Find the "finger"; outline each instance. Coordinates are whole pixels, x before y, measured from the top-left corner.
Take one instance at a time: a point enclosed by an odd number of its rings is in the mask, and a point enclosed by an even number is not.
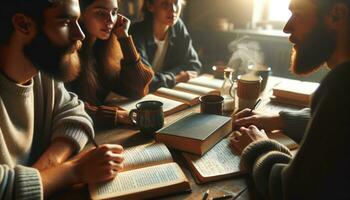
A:
[[[241,146],[239,141],[236,141],[235,140],[231,141],[230,145],[232,150],[237,153],[240,154],[241,154]]]
[[[235,126],[246,126],[251,125],[256,123],[256,116],[254,115],[252,116],[245,117],[238,119],[237,118],[234,122]]]
[[[250,109],[246,108],[242,110],[234,115],[234,118],[237,119],[244,117],[246,117],[250,115]]]
[[[108,163],[109,161],[113,161],[118,163],[122,163],[124,160],[124,158],[122,154],[118,154],[114,153],[111,151],[107,151],[106,153],[105,151],[104,157],[102,157],[104,161]]]
[[[112,160],[117,163],[122,163],[124,160],[124,156],[121,154],[119,154],[111,153],[111,160]]]
[[[105,163],[105,168],[106,168],[117,171],[122,171],[124,167],[124,164],[122,163],[118,163],[112,160],[109,161]]]
[[[100,146],[101,150],[105,152],[110,151],[114,152],[115,153],[122,153],[124,150],[122,146],[117,144],[104,144]]]
[[[242,135],[246,134],[249,130],[248,128],[244,127],[240,127],[240,129],[239,130]]]
[[[259,131],[259,129],[254,125],[250,125],[248,128],[253,131]]]

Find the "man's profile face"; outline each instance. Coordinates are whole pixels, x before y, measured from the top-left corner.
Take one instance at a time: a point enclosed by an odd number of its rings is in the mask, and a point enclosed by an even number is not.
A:
[[[77,51],[84,37],[78,24],[78,19],[80,15],[80,10],[78,0],[56,0],[51,7],[45,10],[43,14],[43,22],[38,24],[37,25],[37,34],[30,44],[26,45],[24,48],[24,53],[33,63],[38,69],[59,80],[66,81],[72,80],[80,73],[80,64]]]
[[[308,74],[318,69],[332,54],[335,48],[335,36],[326,26],[323,18],[318,16],[315,2],[308,0],[291,0],[290,7],[292,14],[283,31],[291,34],[290,41],[294,44],[292,54],[291,70],[296,74],[303,75]]]

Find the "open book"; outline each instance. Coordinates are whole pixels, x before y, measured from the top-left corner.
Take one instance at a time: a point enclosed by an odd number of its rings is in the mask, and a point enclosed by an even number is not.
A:
[[[246,172],[239,168],[240,162],[240,155],[233,151],[230,146],[230,142],[228,138],[225,138],[218,143],[204,155],[200,156],[184,152],[183,155],[189,166],[190,170],[193,175],[195,180],[198,184],[210,182],[228,178],[239,175]],[[289,148],[291,150],[296,149],[298,146],[293,140],[286,136],[281,133],[268,133],[268,137],[277,141]]]
[[[138,100],[122,102],[117,104],[120,108],[130,111],[130,110],[135,108],[136,104],[141,101],[151,100],[155,100],[163,102],[163,109],[165,116],[169,115],[182,110],[190,106],[195,105],[199,103],[199,97],[203,95],[210,94],[220,94],[220,89],[223,83],[223,80],[213,78],[207,75],[203,75],[196,78],[192,79],[187,83],[179,83],[173,88],[166,88],[162,87],[157,90],[154,94],[149,94],[142,98]]]
[[[110,181],[89,185],[90,195],[92,199],[105,199],[109,198],[120,199],[141,199],[150,198],[183,191],[190,191],[190,186],[188,180],[179,166],[172,159],[170,152],[164,144],[158,143],[151,143],[126,149],[124,152],[124,170],[117,175],[116,178]]]
[[[240,160],[240,155],[239,155],[231,150],[229,141],[226,137],[217,144],[205,154],[201,157],[193,154],[187,153],[182,153],[188,163],[191,171],[197,183],[204,183],[218,180],[231,177],[243,173],[243,171],[239,168]]]
[[[190,84],[197,85],[201,86],[218,90],[222,87],[224,81],[221,79],[217,79],[210,75],[205,74],[200,76],[199,76],[195,78],[189,80],[188,83]]]

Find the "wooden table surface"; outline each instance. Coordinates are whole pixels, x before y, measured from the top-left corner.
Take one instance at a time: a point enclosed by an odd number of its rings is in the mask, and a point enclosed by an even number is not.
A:
[[[232,194],[238,200],[261,199],[255,190],[251,178],[247,175],[243,175],[233,178],[199,185],[195,182],[185,161],[179,152],[172,150],[171,151],[175,162],[179,164],[190,182],[192,191],[191,192],[172,195],[155,199],[165,199],[172,200],[179,199],[194,200],[201,199],[204,192],[209,189],[210,191],[209,199],[214,196],[219,196],[225,194]],[[100,131],[96,133],[96,141],[100,144],[106,143],[121,144],[125,148],[154,141],[153,137],[148,135],[141,134],[135,127],[129,126],[121,126],[115,129]],[[71,200],[89,199],[89,193],[86,185],[80,185],[68,189],[55,195],[52,199],[73,199]],[[261,95],[263,102],[260,106],[260,110],[263,110],[269,102],[269,97],[272,92],[271,88],[283,79],[274,77],[270,77],[265,92]],[[199,112],[199,107],[198,105],[165,117],[165,125],[169,124],[193,112]],[[272,111],[276,112],[284,107],[273,106]],[[248,188],[238,196],[236,195],[246,188]],[[91,144],[87,144],[87,148],[91,147]],[[291,109],[297,109],[292,107]],[[266,109],[271,110],[271,108]]]

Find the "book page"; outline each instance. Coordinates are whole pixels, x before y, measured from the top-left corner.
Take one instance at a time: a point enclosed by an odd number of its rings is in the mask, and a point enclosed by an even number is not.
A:
[[[223,139],[210,150],[205,154],[201,157],[192,155],[190,154],[184,153],[185,157],[190,158],[193,165],[201,176],[205,177],[216,176],[224,174],[229,174],[241,171],[240,170],[239,167],[240,160],[240,156],[232,151],[229,145],[229,139]]]
[[[202,86],[216,89],[220,89],[221,88],[223,84],[223,80],[219,79],[215,79],[215,78],[203,75],[189,80],[188,83],[191,84],[198,85]]]
[[[164,144],[160,143],[149,143],[151,144],[147,144],[134,147],[128,148],[124,151],[124,169],[123,171],[131,170],[137,168],[141,168],[149,166],[155,165],[172,162],[172,158],[171,154],[168,149]]]
[[[192,105],[194,100],[198,99],[199,95],[189,93],[172,89],[161,87],[155,93],[155,94],[160,95],[164,97],[166,97],[177,100],[182,101],[191,105]]]
[[[219,91],[212,88],[205,87],[197,85],[185,83],[178,83],[174,88],[174,89],[183,91],[192,93],[197,94],[202,96],[203,95],[209,94],[214,92],[219,93],[220,93]]]
[[[131,111],[129,110],[134,109],[136,108],[136,104],[142,101],[148,101],[152,100],[159,101],[163,103],[163,110],[166,116],[169,114],[174,113],[174,111],[183,109],[187,107],[183,102],[173,100],[151,94],[149,94],[144,97],[138,100],[117,105],[124,110]]]
[[[90,185],[90,194],[93,199],[102,198],[107,198],[121,196],[137,192],[141,192],[156,188],[183,182],[183,181],[187,180],[180,167],[175,163],[166,164],[148,167],[119,173],[116,178],[110,181],[106,182],[99,183],[94,185]]]

